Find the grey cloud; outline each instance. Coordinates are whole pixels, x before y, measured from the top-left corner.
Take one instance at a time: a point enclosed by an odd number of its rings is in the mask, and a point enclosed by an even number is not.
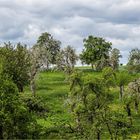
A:
[[[20,41],[31,45],[35,43],[37,38],[41,33],[46,31],[52,33],[53,36],[61,41],[63,46],[65,46],[69,44],[75,47],[78,53],[80,53],[83,47],[83,38],[87,37],[87,36],[92,34],[96,36],[100,36],[106,38],[106,40],[113,42],[113,47],[116,47],[120,49],[123,56],[125,56],[120,60],[124,63],[128,62],[127,61],[128,55],[131,48],[138,47],[140,46],[140,40],[139,42],[140,34],[140,0],[107,0],[109,1],[101,0],[58,0],[54,1],[50,0],[12,0],[0,0],[0,41],[10,41],[16,42]]]

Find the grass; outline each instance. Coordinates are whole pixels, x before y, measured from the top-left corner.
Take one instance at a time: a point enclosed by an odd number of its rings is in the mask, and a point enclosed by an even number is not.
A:
[[[37,121],[38,123],[47,129],[58,129],[58,128],[62,129],[62,126],[65,126],[65,124],[68,124],[72,122],[72,118],[69,112],[66,101],[68,96],[69,88],[68,82],[66,81],[65,76],[62,72],[54,72],[48,71],[50,72],[42,72],[39,74],[37,79],[36,82],[37,87],[36,92],[37,96],[39,96],[43,98],[47,104],[47,105],[49,109],[49,113],[47,113],[47,117],[45,118],[39,118]],[[52,139],[58,137],[56,138],[60,138],[60,136],[54,136],[56,137],[51,136],[48,138]],[[27,94],[31,94],[32,93],[28,90],[30,89],[28,88],[25,90],[29,93]],[[60,133],[60,130],[59,131]]]

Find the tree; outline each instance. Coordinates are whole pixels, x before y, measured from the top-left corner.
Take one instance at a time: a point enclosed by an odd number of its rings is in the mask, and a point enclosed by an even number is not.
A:
[[[72,112],[75,118],[76,124],[76,131],[82,134],[84,137],[89,138],[91,137],[96,139],[100,139],[104,129],[104,121],[102,117],[102,114],[107,106],[108,102],[108,95],[106,91],[107,91],[104,84],[100,78],[94,78],[87,76],[88,77],[83,77],[82,73],[78,72],[76,72],[72,74],[70,78],[71,83],[70,88],[69,102],[71,109]]]
[[[89,36],[87,39],[84,39],[84,44],[85,50],[84,48],[81,55],[80,53],[80,58],[82,62],[82,63],[91,64],[91,65],[93,69],[93,66],[97,67],[95,68],[101,70],[104,66],[108,66],[109,62],[109,51],[110,51],[112,47],[110,46],[112,45],[111,42],[106,42],[106,40],[100,37]]]
[[[28,108],[20,99],[20,97],[18,93],[18,90],[15,84],[11,81],[0,75],[0,115],[0,139],[31,139],[38,138],[40,132],[39,130],[40,126],[37,124],[36,120],[32,114],[32,113],[29,112]]]
[[[140,72],[140,49],[136,48],[137,49],[133,49],[130,51],[128,65],[127,63],[127,67],[129,71],[130,72],[134,72],[132,73],[136,72]]]
[[[140,78],[134,80],[128,84],[129,94],[130,97],[131,95],[131,98],[133,101],[135,108],[136,113],[138,113],[138,110],[140,98]]]
[[[52,35],[46,32],[44,34],[43,32],[39,38],[38,37],[37,44],[36,43],[35,47],[39,47],[40,49],[41,51],[42,49],[42,57],[44,57],[43,59],[47,60],[45,64],[47,67],[48,69],[50,63],[51,64],[56,64],[56,57],[58,53],[60,50],[60,48],[61,42],[55,39],[54,39]]]
[[[102,79],[108,89],[111,87],[113,87],[117,84],[115,82],[116,80],[116,74],[114,70],[112,69],[114,68],[109,67],[105,67],[102,71],[102,75],[103,79]]]
[[[128,84],[131,80],[131,78],[127,71],[122,71],[117,73],[116,74],[116,82],[117,86],[121,89],[119,90],[120,92],[120,100],[122,100],[124,91],[124,86]]]
[[[110,58],[110,63],[112,67],[114,70],[118,70],[119,66],[119,58],[123,57],[120,55],[120,51],[116,48],[115,48],[111,51]]]
[[[102,139],[103,135],[106,139],[106,137],[110,136],[110,139],[120,139],[118,138],[126,139],[128,134],[131,127],[131,125],[126,113],[123,112],[123,110],[115,109],[111,107],[112,105],[112,101],[114,97],[110,95],[111,89],[109,92],[108,88],[108,84],[111,82],[109,78],[114,79],[114,71],[112,71],[112,68],[108,67],[103,72],[103,77],[94,77],[94,78],[88,75],[87,76],[82,73],[78,71],[75,72],[71,75],[70,80],[71,81],[70,85],[69,104],[71,108],[71,111],[75,119],[76,127],[75,125],[75,130],[82,135],[82,139]],[[111,72],[111,76],[110,77],[109,72]],[[106,82],[104,81],[107,80]]]
[[[29,76],[30,62],[30,58],[29,53],[27,49],[26,45],[21,45],[23,44],[19,43],[18,44],[14,46],[9,42],[10,43],[4,43],[4,46],[1,47],[0,52],[0,57],[4,59],[2,59],[3,61],[2,66],[3,70],[3,74],[7,76],[13,80],[13,81],[17,86],[19,91],[22,92],[23,92],[23,90],[24,86],[28,85],[30,80]]]
[[[60,51],[57,56],[56,59],[56,65],[59,70],[64,70],[67,74],[71,74],[71,73],[74,69],[74,67],[76,63],[76,62],[78,59],[78,57],[75,51],[76,50],[71,47],[71,46],[67,46],[67,47]]]
[[[32,49],[31,47],[29,51],[30,51],[30,64],[31,62],[29,74],[30,78],[30,88],[33,96],[35,96],[36,87],[35,82],[35,81],[37,74],[43,65],[45,60],[46,62],[48,59],[46,61],[46,57],[42,54],[44,53],[42,49],[39,47],[35,45],[34,47],[33,45]]]
[[[42,68],[44,67],[48,69],[50,64],[56,64],[56,57],[60,51],[60,46],[61,42],[53,38],[50,33],[44,32],[46,33],[42,33],[42,34],[38,39],[36,44],[31,48],[30,49],[30,57],[31,61],[30,72],[30,88],[32,92],[33,96],[35,96],[35,90],[36,88],[35,83],[35,79],[37,74],[41,69]]]

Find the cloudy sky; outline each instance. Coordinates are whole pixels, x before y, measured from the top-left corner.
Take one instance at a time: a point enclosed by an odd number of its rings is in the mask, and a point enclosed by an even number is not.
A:
[[[0,0],[0,42],[8,41],[17,42],[22,42],[31,45],[35,43],[37,38],[41,33],[46,31],[50,33],[57,39],[61,41],[63,46],[65,46],[69,44],[76,48],[78,53],[82,50],[83,46],[82,40],[89,35],[99,36],[104,37],[107,41],[111,41],[113,43],[113,47],[120,49],[123,56],[121,60],[122,63],[126,63],[128,58],[129,51],[133,48],[140,48],[140,0]]]

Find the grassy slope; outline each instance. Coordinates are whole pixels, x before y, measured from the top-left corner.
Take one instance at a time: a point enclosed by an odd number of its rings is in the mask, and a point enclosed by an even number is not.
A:
[[[69,90],[69,86],[67,81],[65,80],[65,76],[63,73],[59,72],[42,72],[39,76],[37,80],[37,95],[43,97],[44,99],[47,103],[50,111],[45,119],[38,119],[38,123],[42,125],[42,126],[46,128],[54,131],[53,135],[50,134],[48,138],[52,139],[53,138],[57,139],[68,138],[72,138],[72,136],[70,133],[66,134],[67,131],[66,131],[64,127],[67,126],[64,124],[71,124],[72,122],[72,117],[69,112],[68,108],[66,104],[68,94]],[[118,90],[117,88],[112,90],[112,94],[113,94],[115,100],[112,103],[111,108],[114,110],[118,110],[122,108],[122,107],[119,100]],[[94,77],[95,76],[99,76],[100,74],[100,73],[88,71],[85,71],[85,73],[90,75]],[[140,124],[139,121],[140,123],[139,119],[136,119],[138,120],[134,122],[136,126],[137,125]],[[138,137],[134,135],[133,138],[137,138]],[[28,93],[30,93],[29,89],[27,89]],[[137,116],[136,116],[136,118],[140,118]],[[59,136],[58,134],[57,132],[59,132]]]
[[[61,138],[65,138],[64,129],[66,128],[62,128],[67,124],[71,124],[72,122],[72,118],[69,112],[67,105],[67,99],[69,90],[69,86],[67,81],[65,79],[65,75],[61,72],[41,72],[39,76],[38,77],[36,84],[37,84],[37,95],[43,97],[43,98],[47,103],[49,109],[49,113],[47,113],[47,117],[45,118],[38,119],[38,123],[49,130],[49,129],[54,132],[52,136],[50,133],[50,136],[46,138],[55,139]],[[26,91],[31,94],[28,88]],[[68,134],[67,137],[69,137]],[[56,131],[56,136],[55,134]],[[60,133],[59,135],[57,134]],[[64,130],[61,130],[62,129]]]

